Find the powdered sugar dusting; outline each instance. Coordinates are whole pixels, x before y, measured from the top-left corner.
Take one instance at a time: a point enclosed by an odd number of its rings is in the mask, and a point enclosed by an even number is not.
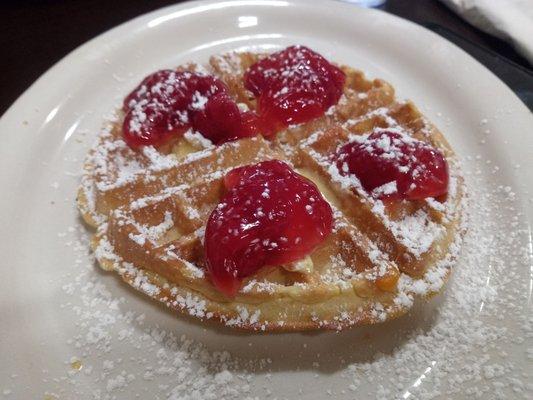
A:
[[[458,265],[446,293],[428,305],[415,307],[411,315],[383,326],[368,327],[335,335],[301,336],[280,335],[248,337],[232,333],[222,334],[206,325],[209,334],[189,328],[189,323],[170,315],[171,323],[165,323],[167,314],[158,312],[155,316],[138,312],[136,301],[93,270],[92,259],[86,260],[87,237],[83,228],[63,233],[61,242],[76,255],[75,277],[65,277],[65,312],[71,313],[80,332],[67,343],[85,365],[81,371],[54,378],[59,382],[70,382],[73,387],[83,381],[91,382],[75,389],[78,398],[91,395],[95,399],[146,397],[177,399],[269,397],[273,394],[290,398],[351,398],[355,397],[385,399],[448,399],[464,395],[474,398],[506,398],[529,399],[533,390],[531,368],[524,367],[531,358],[533,326],[530,310],[527,268],[531,262],[524,219],[511,187],[490,184],[482,179],[488,168],[482,160],[469,161],[465,169],[470,190],[469,227]],[[416,295],[439,290],[454,260],[447,258],[420,279],[414,279],[402,274],[395,303],[402,307],[412,307]],[[431,238],[441,234],[421,210],[392,228],[398,237],[403,237],[413,251],[425,252]],[[204,300],[174,292],[173,299],[193,315],[208,318]],[[131,265],[121,264],[122,271],[136,276],[134,285],[152,296],[160,290]],[[256,322],[261,316],[243,306],[235,319],[227,321],[230,326]],[[108,242],[102,241],[96,252],[96,256],[109,258],[120,264]],[[251,280],[243,290],[272,291],[271,283]],[[346,180],[332,168],[331,176],[347,188],[361,187],[356,179]],[[446,204],[430,198],[427,202],[430,207],[447,214]],[[373,312],[378,319],[386,317],[385,310],[377,304]],[[368,199],[379,213],[384,213],[383,202]],[[353,271],[341,269],[344,279],[357,278]],[[449,257],[459,255],[459,244],[452,244]],[[383,253],[376,248],[369,256],[376,262]],[[183,331],[194,332],[195,341],[183,335]],[[449,194],[454,195],[456,181],[451,181]],[[191,264],[189,268],[201,277],[201,270]],[[53,383],[50,390],[59,392],[60,383]],[[335,318],[342,320],[350,317],[341,313]],[[221,349],[231,348],[233,356]],[[511,225],[512,232],[501,227]]]
[[[414,254],[419,255],[428,251],[433,243],[438,240],[441,236],[445,234],[445,230],[442,226],[431,221],[428,217],[427,213],[421,210],[418,210],[412,215],[405,216],[402,220],[395,223],[391,223],[390,227],[394,235],[402,241]]]
[[[354,394],[379,399],[401,398],[434,399],[455,398],[466,391],[482,398],[506,398],[529,399],[531,372],[520,368],[513,355],[532,338],[533,320],[523,313],[528,286],[516,266],[528,260],[524,247],[525,231],[519,222],[514,197],[503,187],[477,189],[476,176],[474,172],[468,179],[476,202],[470,206],[470,221],[460,262],[445,296],[439,298],[438,304],[425,306],[433,316],[426,320],[420,307],[415,309],[415,315],[392,323],[391,327],[376,326],[342,333],[297,338],[291,335],[289,347],[281,345],[290,337],[280,335],[243,339],[240,335],[225,337],[213,332],[218,344],[210,350],[199,340],[194,341],[180,332],[182,328],[166,329],[158,326],[158,319],[137,311],[131,301],[123,299],[123,289],[110,287],[112,280],[102,280],[85,252],[88,238],[84,227],[79,227],[59,239],[80,261],[73,270],[75,278],[64,277],[65,309],[79,324],[79,331],[68,343],[83,366],[82,370],[58,378],[48,389],[60,398],[71,391],[60,388],[65,380],[77,386],[78,398],[90,393],[94,399],[131,398],[137,393],[142,397],[147,396],[144,388],[151,388],[150,396],[172,399],[208,398],[215,396],[224,398],[267,397],[287,381],[286,357],[290,357],[301,370],[293,380],[292,398],[303,398],[314,393],[320,398],[352,398]],[[443,277],[438,274],[421,281],[414,281],[403,275],[399,284],[415,292],[422,292]],[[515,234],[507,238],[496,234],[503,219],[517,224]],[[181,301],[201,315],[202,303],[184,296]],[[409,306],[413,300],[407,293],[396,298],[398,303]],[[513,268],[506,262],[509,252],[518,255]],[[253,320],[257,316],[242,309],[241,320]],[[321,373],[334,365],[338,366],[334,375]],[[139,279],[138,283],[146,291],[156,290]],[[226,345],[232,348],[233,355],[217,347]],[[321,389],[311,385],[320,376]],[[108,255],[110,248],[103,245],[101,252]],[[182,326],[171,316],[173,326]],[[265,372],[256,374],[257,366]],[[502,311],[506,309],[504,325]]]

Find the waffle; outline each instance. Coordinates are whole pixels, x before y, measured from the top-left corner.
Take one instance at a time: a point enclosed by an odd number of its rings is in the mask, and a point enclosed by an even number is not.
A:
[[[260,136],[242,139],[215,146],[198,134],[190,131],[157,149],[149,146],[139,151],[132,151],[121,138],[122,114],[118,114],[100,134],[95,145],[88,155],[77,201],[83,219],[95,230],[91,246],[102,269],[116,272],[130,285],[171,308],[199,318],[216,320],[228,326],[257,331],[290,331],[320,329],[342,329],[350,326],[382,322],[408,312],[417,297],[428,297],[440,291],[448,277],[460,247],[463,182],[455,155],[441,133],[409,102],[396,100],[393,87],[382,79],[368,80],[361,71],[342,66],[347,78],[343,94],[338,104],[330,108],[324,116],[307,123],[289,127],[268,140]],[[272,159],[284,160],[300,173],[314,182],[331,205],[334,213],[334,229],[327,239],[304,259],[289,265],[261,269],[256,275],[246,278],[234,299],[227,298],[214,287],[205,272],[203,238],[206,221],[224,192],[222,180],[226,172],[236,167]],[[329,155],[355,135],[363,135],[377,128],[397,129],[441,150],[448,161],[450,173],[449,191],[445,198],[388,202],[372,198],[359,185],[347,182],[330,160]],[[243,75],[247,68],[264,55],[251,53],[230,53],[211,57],[208,67],[190,64],[183,69],[195,71],[207,71],[224,81],[235,100],[254,110],[256,101],[243,85]]]

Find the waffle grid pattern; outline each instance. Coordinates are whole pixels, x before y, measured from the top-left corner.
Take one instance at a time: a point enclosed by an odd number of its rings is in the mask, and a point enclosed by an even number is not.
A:
[[[412,306],[414,298],[428,296],[441,289],[458,254],[462,228],[461,224],[463,185],[455,156],[440,132],[424,118],[411,102],[397,102],[392,86],[381,80],[368,81],[360,71],[343,66],[347,77],[345,90],[341,100],[322,117],[308,123],[290,127],[270,141],[261,137],[247,138],[214,147],[200,135],[190,132],[157,150],[151,147],[135,153],[121,140],[120,117],[100,134],[96,145],[88,155],[85,174],[79,191],[78,204],[83,217],[96,231],[92,242],[96,257],[103,268],[117,271],[126,282],[173,308],[203,319],[214,319],[233,327],[255,330],[298,330],[324,328],[338,329],[359,324],[377,323],[400,315]],[[235,299],[227,299],[214,288],[204,272],[203,237],[205,222],[223,193],[222,177],[232,168],[277,158],[288,162],[298,172],[315,182],[334,210],[334,231],[322,245],[300,262],[276,268],[265,268],[246,281]],[[395,129],[427,142],[443,151],[450,165],[450,187],[446,199],[387,202],[376,200],[366,194],[357,180],[341,176],[330,157],[340,145],[378,129]],[[224,81],[237,101],[252,110],[256,102],[243,85],[243,72],[263,55],[248,53],[231,53],[211,58],[208,71]],[[203,70],[201,66],[187,65],[188,70]]]

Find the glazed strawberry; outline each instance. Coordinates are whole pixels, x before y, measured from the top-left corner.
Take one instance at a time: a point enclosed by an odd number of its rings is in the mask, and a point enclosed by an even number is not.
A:
[[[263,59],[251,66],[245,75],[245,85],[258,99],[258,107],[260,116],[270,123],[271,131],[275,132],[291,124],[302,123],[323,115],[328,108],[337,103],[342,93],[346,75],[337,67],[333,65],[320,55],[304,46],[292,46],[273,54]]]
[[[227,88],[223,82],[212,76],[188,72],[167,70],[162,70],[146,77],[136,89],[124,99],[123,109],[126,114],[123,125],[123,133],[125,141],[133,148],[148,145],[158,146],[174,136],[178,136],[191,127],[199,132],[217,144],[227,141],[258,134],[257,115],[250,113],[241,113],[237,105],[227,94]]]
[[[308,254],[328,236],[332,228],[332,210],[313,183],[295,172],[284,162],[273,160],[234,169],[227,174],[224,181],[227,191],[208,219],[205,235],[205,252],[208,271],[214,285],[227,296],[233,297],[240,287],[242,279],[255,273],[264,266],[275,266],[299,260]]]
[[[209,98],[204,109],[195,113],[192,120],[194,128],[200,132],[214,143],[217,144],[238,139],[243,137],[256,136],[259,132],[257,124],[257,116],[251,112],[241,112],[235,102],[225,92],[221,92]]]
[[[425,143],[403,134],[388,130],[384,130],[373,133],[364,140],[351,142],[341,147],[335,156],[337,166],[340,173],[346,176],[352,174],[356,176],[365,190],[377,198],[416,200],[443,195],[447,193],[449,179],[447,162],[442,153],[438,150]]]

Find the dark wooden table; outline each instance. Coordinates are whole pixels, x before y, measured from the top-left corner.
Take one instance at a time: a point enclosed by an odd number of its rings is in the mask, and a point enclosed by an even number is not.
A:
[[[0,115],[42,74],[55,63],[78,46],[101,33],[132,18],[161,7],[180,2],[171,0],[2,0],[0,4]],[[514,51],[512,47],[502,41],[487,35],[463,21],[436,0],[388,0],[381,9],[420,24],[443,27],[478,46],[489,49],[523,67],[526,71],[531,68],[527,61]]]

